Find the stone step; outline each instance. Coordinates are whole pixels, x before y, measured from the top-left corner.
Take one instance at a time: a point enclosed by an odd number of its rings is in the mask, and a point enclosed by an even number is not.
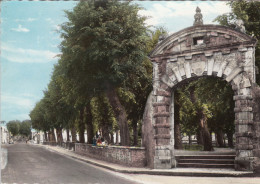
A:
[[[183,159],[235,159],[236,155],[178,155],[180,156],[175,156],[176,160]]]
[[[234,164],[212,164],[196,163],[179,163],[178,162],[177,167],[182,168],[234,168]]]
[[[178,155],[180,156],[176,156],[175,158],[177,162],[177,167],[203,168],[234,168],[234,165],[235,155]]]
[[[213,164],[234,164],[234,159],[178,159],[178,163],[198,163]]]

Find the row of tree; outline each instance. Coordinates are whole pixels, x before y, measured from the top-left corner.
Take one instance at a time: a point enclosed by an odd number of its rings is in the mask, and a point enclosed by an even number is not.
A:
[[[63,40],[60,46],[61,54],[58,63],[55,65],[51,80],[42,100],[36,104],[35,108],[31,111],[30,116],[35,129],[44,131],[49,140],[55,141],[54,130],[57,129],[57,140],[61,142],[61,129],[71,130],[72,134],[72,141],[76,141],[75,133],[79,132],[79,142],[85,142],[84,137],[84,131],[87,130],[88,140],[90,144],[96,131],[102,132],[103,137],[110,143],[113,141],[113,133],[120,131],[121,145],[130,145],[130,132],[133,132],[133,144],[137,145],[138,141],[138,128],[140,128],[143,110],[145,105],[147,96],[152,89],[152,65],[147,56],[148,54],[156,44],[159,36],[164,30],[159,28],[155,31],[150,31],[144,22],[146,18],[138,15],[139,7],[128,2],[108,1],[92,1],[80,1],[72,11],[66,11],[68,21],[62,25],[61,35]]]
[[[25,120],[21,122],[22,121],[16,120],[11,120],[13,121],[9,121],[6,125],[8,130],[12,135],[13,136],[20,135],[28,137],[31,135],[31,127],[32,125],[30,120]]]
[[[67,134],[71,129],[72,141],[76,141],[76,132],[79,132],[79,142],[85,142],[83,132],[87,131],[88,143],[92,143],[92,138],[98,130],[109,143],[113,143],[114,132],[120,132],[121,145],[138,145],[138,140],[141,135],[141,121],[147,97],[152,89],[152,65],[147,56],[157,44],[159,36],[166,33],[165,29],[159,28],[152,30],[143,23],[147,19],[137,14],[141,7],[128,2],[108,1],[97,1],[80,1],[72,11],[66,11],[68,21],[61,26],[61,35],[63,40],[60,46],[61,53],[59,61],[54,67],[52,77],[47,90],[44,91],[44,96],[30,113],[33,128],[44,131],[46,140],[53,141],[62,141],[62,129],[67,129]],[[175,93],[175,148],[181,148],[181,132],[189,135],[197,135],[200,144],[204,145],[204,150],[212,150],[210,133],[214,132],[218,135],[219,145],[223,145],[223,134],[227,134],[231,146],[234,129],[234,102],[232,101],[233,91],[227,83],[213,78],[202,79],[181,86]],[[253,17],[251,10],[256,6],[260,7],[259,3],[241,1],[229,3],[234,13],[220,16],[215,20],[225,25],[233,26],[233,20],[244,17],[236,11],[236,7],[246,5],[245,12],[248,16],[245,26],[249,34],[253,33],[259,38],[256,32],[259,28],[259,19],[254,18],[254,26],[249,28]],[[260,66],[258,45],[256,49],[256,64]],[[57,140],[54,133],[54,128],[56,130]]]

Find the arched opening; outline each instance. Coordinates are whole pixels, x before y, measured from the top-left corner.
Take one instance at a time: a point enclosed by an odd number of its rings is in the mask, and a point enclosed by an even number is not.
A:
[[[236,142],[235,131],[235,115],[234,111],[235,103],[233,99],[234,93],[231,85],[221,78],[212,76],[208,77],[195,77],[188,80],[184,80],[177,85],[172,91],[170,116],[171,126],[171,142],[174,146],[174,158],[176,167],[186,167],[209,168],[234,168],[234,162],[236,153],[234,146]]]
[[[234,110],[235,104],[233,99],[234,93],[231,85],[219,78],[215,77],[202,77],[195,80],[189,81],[183,81],[177,88],[173,90],[172,101],[174,103],[174,107],[171,111],[171,121],[174,121],[174,149],[208,151],[217,150],[214,148],[228,148],[226,147],[234,148],[234,142],[233,136],[235,132],[235,115]],[[173,104],[170,106],[173,107]]]

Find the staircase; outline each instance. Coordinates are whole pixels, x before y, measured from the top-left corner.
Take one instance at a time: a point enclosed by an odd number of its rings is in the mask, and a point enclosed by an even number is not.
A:
[[[223,155],[219,154],[217,155],[183,155],[175,156],[175,158],[177,162],[177,167],[182,168],[234,168],[234,165],[235,155]]]

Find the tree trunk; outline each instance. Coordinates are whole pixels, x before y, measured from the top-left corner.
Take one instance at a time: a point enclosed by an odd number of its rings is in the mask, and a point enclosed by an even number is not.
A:
[[[207,121],[207,117],[206,116],[203,112],[202,110],[199,112],[200,116],[200,121],[199,126],[201,127],[202,131],[204,146],[204,151],[212,151],[213,149],[211,137],[211,135],[208,129]]]
[[[181,149],[183,148],[182,145],[181,130],[180,123],[179,121],[175,121],[174,124],[174,138],[175,142],[174,147],[176,149]]]
[[[217,140],[217,133],[215,131],[215,146],[218,147],[219,146]]]
[[[137,125],[137,121],[133,121],[132,124],[133,122],[133,136],[134,140],[133,145],[136,146],[138,145],[138,134]]]
[[[226,140],[224,135],[223,138],[224,147],[226,147]]]
[[[104,139],[105,140],[108,142],[109,145],[110,143],[109,130],[107,122],[102,122],[103,127],[102,128],[101,133],[102,131],[102,136]]]
[[[52,128],[51,132],[52,138],[52,142],[56,142],[56,138],[54,130],[54,128]]]
[[[75,126],[74,128],[74,124],[72,128],[71,128],[72,142],[77,142],[76,131]]]
[[[111,132],[110,134],[111,142],[110,140],[111,144],[114,144],[114,132]]]
[[[224,147],[224,141],[223,143],[224,138],[223,131],[222,130],[218,130],[216,133],[217,137],[217,143],[219,147]]]
[[[120,143],[119,142],[119,134],[117,129],[116,131],[116,144]]]
[[[67,142],[70,142],[70,138],[69,135],[70,137],[69,133],[69,129],[66,129],[67,138]]]
[[[92,144],[93,142],[94,133],[92,120],[93,120],[92,114],[91,111],[90,103],[85,107],[86,117],[86,121],[87,137],[87,142],[88,144]]]
[[[125,146],[129,146],[130,144],[130,138],[128,125],[126,112],[125,109],[120,102],[117,94],[114,88],[111,88],[110,85],[107,85],[108,88],[107,89],[106,94],[112,107],[114,113],[116,117],[119,127],[120,131],[121,145]]]
[[[202,135],[203,139],[204,151],[212,151],[213,149],[211,137],[210,133],[208,129],[207,120],[207,118],[203,111],[203,109],[199,109],[197,113],[198,113],[200,119],[199,124],[199,129]],[[195,88],[196,87],[192,86],[189,88],[191,101],[195,104],[197,100],[196,101],[195,92]]]
[[[228,132],[227,135],[228,141],[228,145],[231,149],[232,148],[234,147],[233,142],[233,133]]]
[[[84,134],[85,130],[84,117],[84,109],[81,109],[80,111],[80,115],[78,123],[80,124],[78,125],[79,131],[79,142],[81,143],[85,143],[85,139]]]
[[[52,141],[52,137],[51,130],[49,130],[48,133],[48,141],[51,142]]]
[[[48,132],[44,131],[44,135],[45,141],[46,143],[48,140],[47,133]]]
[[[192,145],[192,137],[189,133],[188,137],[189,139],[188,138],[189,142],[189,145]]]
[[[57,142],[62,142],[62,129],[58,128],[56,128]]]
[[[199,125],[199,129],[198,127],[196,138],[197,138],[197,144],[200,145],[204,145],[203,136],[201,127]]]

